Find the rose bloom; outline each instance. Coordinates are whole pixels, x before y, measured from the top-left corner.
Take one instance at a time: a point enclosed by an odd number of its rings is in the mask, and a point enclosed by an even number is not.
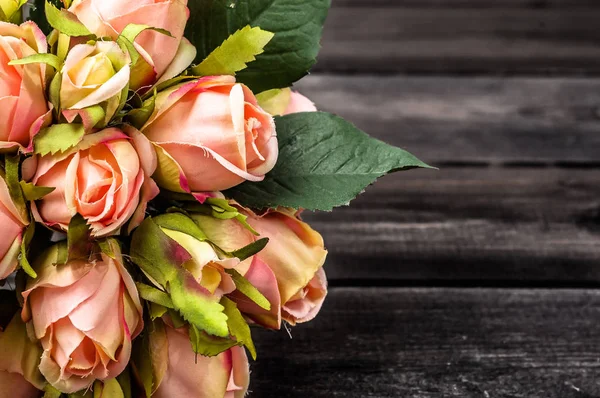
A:
[[[142,1],[128,0],[74,0],[69,9],[90,31],[99,37],[110,37],[116,39],[128,24],[140,24],[167,30],[172,37],[150,30],[142,32],[136,39],[134,45],[141,55],[141,63],[135,66],[132,75],[131,88],[136,89],[154,84],[157,80],[164,81],[176,76],[188,67],[193,61],[196,55],[196,50],[183,36],[189,13],[187,6],[187,0],[146,0]]]
[[[290,97],[288,105],[284,113],[284,115],[303,112],[316,112],[317,109],[312,101],[303,95],[297,92],[293,91],[290,93]]]
[[[116,233],[130,218],[129,231],[143,220],[147,202],[156,196],[158,189],[150,177],[156,167],[156,160],[153,149],[144,136],[132,127],[126,127],[124,131],[117,128],[110,128],[94,134],[86,135],[77,146],[61,154],[41,156],[30,158],[23,164],[24,176],[36,185],[56,188],[53,192],[32,204],[32,212],[36,220],[56,229],[66,231],[72,217],[78,213],[86,219],[92,230],[93,236],[105,236]]]
[[[236,346],[214,357],[204,357],[193,352],[188,334],[185,329],[174,329],[165,325],[165,335],[160,336],[156,333],[150,335],[151,345],[155,347],[163,347],[161,354],[157,355],[160,368],[166,362],[166,369],[161,379],[156,381],[157,391],[151,396],[155,398],[190,397],[199,398],[244,398],[249,386],[249,365],[246,353],[243,348]],[[156,341],[159,337],[162,341]]]
[[[260,181],[275,165],[278,155],[278,145],[273,118],[259,107],[255,97],[246,86],[236,83],[233,76],[215,76],[201,79],[179,85],[158,94],[153,114],[141,130],[157,147],[162,171],[154,177],[162,188],[178,192],[207,192],[225,190],[246,181]]]
[[[259,238],[269,237],[269,243],[262,251],[236,268],[240,272],[271,302],[271,311],[262,310],[238,292],[234,292],[231,297],[236,301],[241,311],[254,321],[269,328],[279,329],[282,318],[292,325],[312,320],[319,313],[327,293],[327,281],[323,266],[327,255],[321,235],[299,219],[293,210],[282,209],[278,211],[270,211],[260,217],[246,209],[241,211],[248,216],[247,222],[261,235],[257,238],[241,224],[235,220],[221,220],[202,215],[191,215],[212,242],[228,252],[244,247]]]
[[[46,37],[34,22],[25,22],[20,26],[0,21],[0,149],[14,148],[19,146],[31,150],[32,139],[43,127],[51,122],[51,114],[45,94],[45,76],[46,67],[43,63],[24,65],[8,65],[9,61],[17,60],[40,53],[47,53]]]
[[[75,46],[69,51],[62,69],[62,79],[60,91],[60,105],[67,120],[71,123],[77,115],[81,115],[85,125],[86,120],[84,108],[101,104],[105,110],[106,114],[104,124],[108,123],[118,109],[121,99],[123,89],[127,86],[130,76],[130,57],[124,53],[116,42],[108,42],[99,41],[93,44],[80,44]]]
[[[18,258],[24,230],[29,222],[22,213],[17,209],[10,196],[8,188],[4,179],[0,177],[0,233],[3,237],[0,241],[0,280],[9,276],[18,267]]]
[[[129,362],[131,350],[131,340],[139,334],[143,327],[141,303],[133,280],[124,267],[120,251],[116,243],[110,242],[116,259],[111,258],[104,254],[96,261],[75,260],[64,265],[56,265],[58,246],[51,247],[34,265],[39,277],[34,280],[30,279],[23,294],[25,301],[22,316],[25,322],[32,321],[33,329],[44,350],[39,368],[41,372],[54,387],[65,393],[72,393],[89,387],[96,379],[103,380],[116,377],[123,371]]]

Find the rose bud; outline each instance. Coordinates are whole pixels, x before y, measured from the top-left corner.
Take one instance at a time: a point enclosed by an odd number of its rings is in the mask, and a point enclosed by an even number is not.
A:
[[[273,118],[259,107],[255,97],[246,86],[236,83],[233,76],[216,76],[203,78],[176,86],[158,94],[153,113],[141,130],[157,147],[163,171],[155,177],[160,187],[177,192],[207,192],[225,190],[246,181],[261,181],[277,162],[278,146]]]
[[[75,260],[63,265],[56,265],[59,247],[55,245],[43,254],[34,265],[39,277],[29,281],[23,294],[25,301],[22,316],[25,322],[31,321],[36,338],[40,339],[43,350],[39,369],[49,383],[64,393],[71,393],[90,387],[94,380],[104,380],[118,376],[128,364],[131,351],[131,340],[139,334],[143,327],[141,303],[134,282],[124,267],[120,250],[115,242],[109,240],[115,259],[102,253],[101,258],[91,261]]]
[[[62,79],[60,91],[60,105],[64,115],[70,123],[80,114],[83,120],[86,120],[84,109],[95,105],[102,105],[105,111],[105,119],[102,125],[106,125],[114,115],[117,110],[122,99],[123,89],[127,86],[130,76],[130,57],[124,53],[116,42],[105,41],[99,41],[92,44],[80,44],[75,46],[69,51],[62,69]]]
[[[0,240],[0,280],[4,279],[10,275],[18,266],[18,257],[25,227],[29,224],[29,220],[23,218],[23,213],[18,210],[10,196],[8,188],[4,179],[0,177],[0,232],[2,236],[2,240]]]
[[[188,67],[193,61],[196,55],[196,51],[193,45],[183,37],[186,24],[189,17],[189,11],[187,7],[187,0],[149,0],[145,1],[125,0],[74,0],[69,9],[92,33],[99,37],[110,37],[114,39],[130,24],[140,24],[162,29],[169,32],[170,36],[151,30],[144,31],[137,37],[134,44],[141,56],[140,62],[133,68],[131,88],[136,90],[144,86],[150,86],[157,81],[164,81],[176,76]]]
[[[14,148],[19,147],[31,150],[33,137],[44,127],[51,122],[51,114],[45,94],[45,78],[46,64],[38,63],[24,65],[9,65],[9,62],[18,60],[35,54],[47,52],[46,37],[34,22],[26,22],[19,26],[8,23],[0,22],[0,149]]]
[[[193,352],[187,330],[183,329],[174,329],[165,325],[166,336],[160,336],[156,333],[150,335],[151,345],[165,347],[167,352],[166,357],[159,360],[161,368],[166,363],[166,370],[162,379],[156,381],[157,391],[151,396],[155,398],[187,397],[202,398],[243,398],[248,390],[249,382],[249,363],[245,352],[243,348],[236,346],[214,357],[207,357],[198,355]],[[161,338],[167,341],[152,341]]]
[[[237,288],[230,275],[225,272],[225,269],[232,269],[239,263],[239,259],[231,258],[220,259],[214,248],[207,242],[200,241],[185,233],[161,227],[162,231],[181,246],[191,256],[191,260],[184,263],[183,267],[192,274],[198,283],[203,287],[212,295],[220,299],[224,295],[232,292]],[[162,215],[154,218],[155,222],[160,226]]]
[[[60,154],[33,157],[26,160],[23,166],[25,176],[32,175],[31,180],[35,185],[56,188],[53,192],[32,204],[32,212],[36,220],[56,229],[66,231],[72,217],[78,213],[86,219],[92,230],[93,236],[100,237],[118,233],[120,228],[131,219],[128,230],[132,229],[142,221],[148,201],[156,196],[158,189],[150,177],[156,167],[156,160],[154,151],[144,136],[131,126],[123,129],[111,128],[87,136],[75,147]]]
[[[287,107],[284,113],[284,115],[303,112],[316,112],[317,109],[312,101],[303,95],[297,92],[292,91],[290,95],[290,99]]]
[[[254,321],[270,328],[279,329],[281,317],[292,325],[312,320],[318,313],[327,294],[327,280],[322,267],[327,255],[321,235],[299,219],[296,213],[291,210],[270,211],[260,217],[246,209],[241,212],[248,216],[247,223],[261,235],[256,237],[235,220],[221,220],[202,215],[192,215],[194,219],[211,241],[224,250],[232,251],[245,246],[259,238],[269,237],[268,245],[252,259],[239,266],[237,270],[242,270],[245,276],[271,302],[272,310],[268,312],[248,303],[248,300],[238,296],[239,292],[234,292],[234,299],[241,311],[247,314]]]

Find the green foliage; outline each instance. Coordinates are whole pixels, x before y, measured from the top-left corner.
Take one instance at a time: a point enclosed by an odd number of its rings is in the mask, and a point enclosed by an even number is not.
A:
[[[226,75],[234,75],[238,72],[246,68],[248,63],[254,61],[256,56],[264,52],[264,48],[274,36],[273,33],[265,31],[257,27],[246,26],[232,34],[226,40],[198,65],[192,68],[192,74],[199,76]]]
[[[232,269],[225,270],[232,278],[236,286],[236,290],[238,291],[248,298],[260,307],[268,311],[271,309],[271,304],[266,297],[243,276],[237,271]]]
[[[73,14],[64,9],[60,9],[56,7],[50,2],[46,0],[44,8],[46,19],[50,26],[60,32],[73,37],[92,36],[92,34]]]
[[[389,145],[370,137],[346,121],[334,115],[318,112],[295,114],[276,118],[278,137],[280,150],[279,161],[262,183],[244,183],[225,192],[225,195],[234,199],[245,206],[256,208],[274,208],[280,206],[298,209],[319,210],[329,211],[338,206],[346,205],[377,179],[391,172],[416,168],[425,168],[430,167],[406,151]]]
[[[82,139],[86,131],[83,124],[73,123],[69,124],[56,124],[44,129],[34,137],[34,152],[39,155],[44,156],[48,154],[54,154],[65,151],[77,145]]]
[[[257,56],[255,61],[237,75],[238,80],[246,84],[256,93],[270,89],[288,87],[307,74],[316,61],[316,57],[320,48],[320,38],[331,0],[195,0],[188,3],[191,13],[190,20],[194,22],[187,25],[185,35],[198,48],[197,61],[200,62],[225,41],[231,34],[248,25],[274,33],[274,37],[265,48],[265,52]]]
[[[224,313],[227,315],[228,319],[227,323],[231,334],[240,345],[244,345],[250,352],[254,361],[257,358],[256,349],[252,340],[250,328],[247,322],[243,317],[236,304],[226,297],[222,297],[221,303],[224,308]]]
[[[253,256],[263,250],[269,242],[269,238],[262,238],[242,248],[229,253],[233,257],[237,257],[241,262]]]
[[[56,55],[52,54],[34,54],[20,59],[16,59],[9,62],[9,65],[25,65],[30,64],[43,63],[49,65],[55,69],[55,70],[59,70],[61,66],[61,61]]]
[[[53,187],[47,187],[37,186],[32,183],[29,183],[21,180],[20,183],[24,196],[27,201],[35,201],[41,199],[52,192],[57,188]]]

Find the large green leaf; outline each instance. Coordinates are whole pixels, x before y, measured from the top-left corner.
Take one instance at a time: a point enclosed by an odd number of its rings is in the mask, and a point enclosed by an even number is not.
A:
[[[320,112],[293,114],[276,119],[280,151],[278,163],[262,182],[258,183],[247,182],[225,192],[226,196],[233,198],[245,206],[259,208],[283,206],[287,207],[329,211],[335,207],[347,204],[366,188],[380,177],[391,172],[420,167],[430,167],[408,152],[372,138],[348,122],[334,115]]]
[[[188,3],[191,12],[190,21],[186,30],[186,36],[198,49],[197,63],[201,62],[233,33],[247,25],[260,28],[275,34],[261,55],[245,69],[238,74],[238,80],[249,85],[256,93],[270,89],[287,87],[307,74],[316,61],[316,57],[320,48],[320,38],[331,0],[195,0]]]

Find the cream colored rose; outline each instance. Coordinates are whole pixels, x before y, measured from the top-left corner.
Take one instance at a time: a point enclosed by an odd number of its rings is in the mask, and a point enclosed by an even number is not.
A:
[[[178,75],[192,63],[196,55],[196,49],[183,36],[189,13],[186,0],[74,0],[69,9],[88,29],[99,37],[110,37],[114,39],[130,24],[141,24],[167,30],[172,37],[150,30],[141,33],[135,40],[135,46],[142,56],[139,63],[134,66],[131,83],[131,87],[136,90],[145,86],[150,86],[157,81],[163,81]]]
[[[82,115],[83,109],[96,105],[101,105],[105,111],[104,125],[108,123],[117,110],[122,99],[123,91],[127,86],[130,78],[130,59],[115,42],[107,42],[99,41],[93,44],[82,44],[74,46],[69,52],[62,69],[62,79],[60,91],[60,106],[69,123],[78,115]]]

